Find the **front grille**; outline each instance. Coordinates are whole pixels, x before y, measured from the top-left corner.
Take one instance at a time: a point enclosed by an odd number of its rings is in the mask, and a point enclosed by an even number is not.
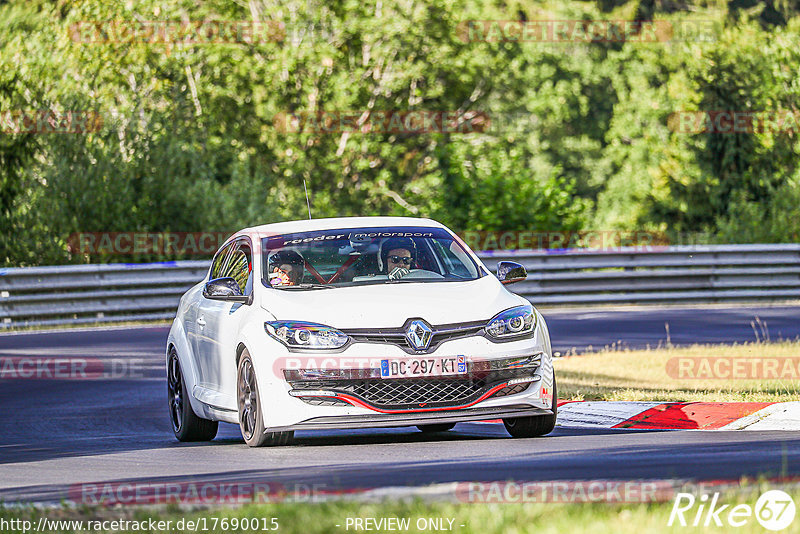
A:
[[[300,399],[304,402],[311,405],[318,406],[351,406],[351,404],[344,400],[335,398],[323,397],[301,397]]]
[[[483,383],[460,379],[400,379],[394,380],[367,381],[356,385],[354,394],[376,405],[397,406],[432,403],[461,404],[475,396],[480,394],[484,387]]]
[[[527,383],[517,384],[503,388],[494,393],[493,397],[501,397],[515,394],[520,393],[526,390],[529,386],[530,382]]]
[[[385,344],[391,344],[398,345],[407,344],[405,334],[379,331],[362,331],[358,332],[346,333],[354,342],[363,342]]]
[[[323,390],[340,392],[351,395],[375,407],[388,409],[444,407],[464,405],[476,400],[493,386],[513,378],[531,376],[533,370],[529,368],[474,372],[464,377],[411,378],[399,379],[346,379],[294,381],[289,383],[294,390]]]
[[[486,321],[479,322],[436,326],[432,326],[432,335],[429,347],[426,351],[417,351],[411,346],[406,338],[406,328],[350,330],[341,330],[355,342],[389,344],[397,346],[408,353],[431,352],[444,342],[474,336],[482,335]]]

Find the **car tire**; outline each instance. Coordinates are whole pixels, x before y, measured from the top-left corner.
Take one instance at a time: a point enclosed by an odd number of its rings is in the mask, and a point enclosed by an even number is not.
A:
[[[515,438],[530,438],[543,436],[553,431],[557,417],[557,385],[554,377],[553,387],[552,414],[515,418],[503,419],[504,426],[510,435]]]
[[[167,377],[168,400],[171,420],[173,431],[177,439],[182,442],[211,441],[216,436],[218,429],[218,422],[200,418],[194,412],[191,405],[177,352],[173,346],[170,351],[168,360]]]
[[[293,431],[275,432],[265,432],[263,413],[263,407],[254,368],[249,352],[245,349],[242,353],[239,362],[237,374],[237,399],[240,429],[245,442],[251,447],[275,446],[288,444],[293,437]]]
[[[426,433],[432,433],[449,431],[454,427],[456,423],[442,423],[438,424],[416,425],[421,432]]]

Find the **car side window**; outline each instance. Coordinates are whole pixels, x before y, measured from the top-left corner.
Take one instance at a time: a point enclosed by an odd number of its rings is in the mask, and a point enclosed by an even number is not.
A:
[[[229,277],[234,278],[240,288],[242,294],[247,294],[247,288],[249,279],[252,272],[252,252],[250,247],[246,242],[239,241],[222,271],[221,277]]]
[[[212,261],[211,273],[210,278],[212,280],[221,277],[221,273],[227,256],[232,246],[232,243],[230,243],[219,250]]]

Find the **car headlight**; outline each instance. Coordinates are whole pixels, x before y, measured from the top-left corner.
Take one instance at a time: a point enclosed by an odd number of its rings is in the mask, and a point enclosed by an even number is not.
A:
[[[276,321],[264,323],[265,330],[269,335],[291,348],[314,349],[334,349],[343,347],[349,340],[348,336],[336,329],[320,324],[295,321]]]
[[[536,326],[536,316],[531,305],[523,305],[503,311],[490,320],[485,329],[487,333],[491,338],[498,339],[504,339],[527,336],[531,334]]]

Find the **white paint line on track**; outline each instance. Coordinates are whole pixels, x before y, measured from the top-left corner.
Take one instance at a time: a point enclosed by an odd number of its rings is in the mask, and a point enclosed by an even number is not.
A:
[[[399,500],[406,499],[411,500],[418,499],[422,499],[426,501],[456,501],[455,496],[460,483],[456,482],[450,482],[446,483],[438,483],[426,486],[391,486],[369,489],[359,493],[354,494],[350,496],[345,494],[340,500],[351,500],[363,502],[379,502],[389,500]]]
[[[14,330],[0,331],[0,337],[8,337],[26,335],[55,334],[74,333],[99,332],[123,330],[140,329],[159,329],[168,328],[172,325],[172,321],[164,321],[163,324],[151,323],[124,325],[103,325],[83,327],[55,327],[46,329],[28,330]]]

